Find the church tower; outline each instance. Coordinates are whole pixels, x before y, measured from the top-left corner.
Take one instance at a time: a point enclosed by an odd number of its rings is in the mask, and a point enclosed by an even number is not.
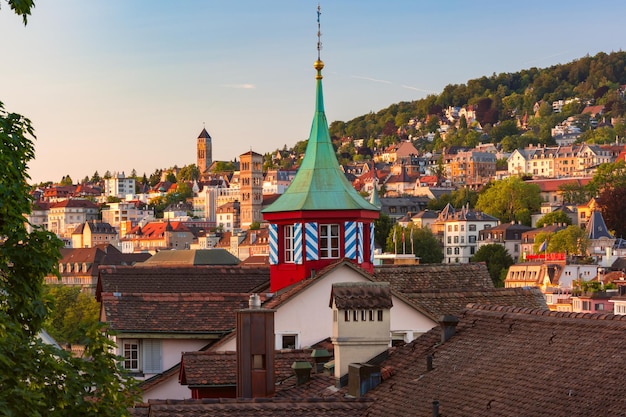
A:
[[[261,212],[263,199],[263,173],[262,169],[263,163],[263,155],[250,151],[240,155],[240,193],[241,225],[242,229],[248,229],[253,222],[262,222]]]
[[[212,139],[211,137],[204,127],[197,139],[197,166],[202,176],[212,163]]]
[[[270,254],[270,290],[273,292],[314,275],[317,271],[341,259],[346,259],[373,273],[374,237],[374,222],[379,216],[379,208],[367,201],[354,189],[341,170],[331,141],[324,109],[322,85],[322,70],[324,65],[319,56],[320,44],[318,39],[318,58],[314,65],[316,72],[316,106],[310,134],[304,158],[294,179],[284,194],[262,211],[263,217],[269,224]]]

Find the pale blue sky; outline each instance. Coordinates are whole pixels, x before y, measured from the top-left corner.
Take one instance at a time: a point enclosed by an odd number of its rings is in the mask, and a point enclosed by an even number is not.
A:
[[[195,141],[204,124],[213,138],[214,160],[230,160],[251,149],[261,154],[308,138],[314,107],[314,62],[316,58],[316,1],[304,0],[175,0],[38,0],[26,28],[3,1],[0,13],[0,99],[8,110],[30,117],[37,133],[36,158],[29,166],[33,181],[58,180],[67,173],[76,181],[97,171],[152,172],[156,169],[195,163]],[[422,99],[428,92],[439,93],[447,84],[460,83],[485,75],[564,63],[588,54],[621,50],[626,46],[622,20],[626,13],[624,0],[590,2],[576,0],[508,2],[503,0],[447,1],[398,1],[337,0],[321,3],[325,101],[328,120],[348,120],[371,111],[376,112],[396,102]]]

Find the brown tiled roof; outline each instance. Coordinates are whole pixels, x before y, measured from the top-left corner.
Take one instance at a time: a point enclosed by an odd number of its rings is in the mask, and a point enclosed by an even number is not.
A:
[[[482,263],[471,263],[469,264],[434,264],[412,265],[390,265],[376,266],[374,272],[374,280],[381,282],[389,282],[393,288],[403,293],[431,292],[435,290],[464,290],[493,288],[493,283],[489,275],[486,265]]]
[[[133,332],[197,334],[222,334],[231,332],[236,327],[236,311],[247,306],[249,294],[199,293],[101,293],[101,299],[106,321],[113,330],[125,332]]]
[[[228,385],[235,386],[237,382],[236,367],[237,354],[233,351],[222,352],[204,351],[196,351],[192,352],[183,352],[180,379],[182,385],[197,386],[221,386]],[[287,349],[276,351],[274,363],[277,389],[280,389],[285,380],[294,379],[294,373],[291,365],[296,361],[314,363],[311,359],[312,349]]]
[[[615,393],[609,386],[623,380],[623,371],[626,366],[626,338],[626,316],[561,312],[494,306],[470,305],[460,319],[455,336],[441,345],[440,329],[434,329],[407,345],[394,349],[382,366],[392,375],[365,396],[375,401],[367,411],[369,417],[383,417],[406,416],[409,409],[412,416],[432,416],[432,400],[440,401],[439,413],[443,416],[514,416],[555,417],[564,416],[620,415],[626,408],[626,397]],[[426,355],[433,355],[433,370],[426,372]]]
[[[137,265],[133,267],[123,266],[100,268],[97,292],[97,297],[101,292],[148,293],[191,293],[195,292],[208,293],[244,293],[261,292],[269,287],[269,268],[233,266],[209,266],[205,265],[184,267],[150,266]]]
[[[278,417],[326,417],[330,416],[337,417],[352,417],[361,415],[367,408],[370,403],[368,399],[361,398],[357,399],[353,398],[342,399],[330,398],[292,399],[270,398],[258,398],[256,399],[213,399],[191,400],[151,400],[149,404],[149,414],[140,414],[145,411],[139,411],[133,416],[168,417],[263,417],[267,416]],[[130,413],[136,413],[132,409]]]
[[[332,285],[330,306],[332,307],[333,299],[337,308],[341,310],[372,309],[387,309],[392,307],[391,290],[388,283],[385,282],[377,283],[372,282],[366,283],[344,282],[346,283],[336,283]]]
[[[538,288],[492,288],[480,290],[466,291],[443,290],[439,291],[405,294],[405,296],[413,302],[429,312],[432,317],[440,318],[443,315],[457,315],[461,313],[469,303],[476,303],[488,305],[495,305],[519,307],[543,309],[547,308],[544,296]]]

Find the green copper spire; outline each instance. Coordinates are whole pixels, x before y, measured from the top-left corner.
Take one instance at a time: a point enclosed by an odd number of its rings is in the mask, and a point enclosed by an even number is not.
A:
[[[324,66],[323,62],[318,59],[313,66],[317,70],[316,81],[316,104],[315,113],[304,159],[292,183],[283,195],[262,212],[266,213],[308,210],[366,210],[379,211],[379,209],[365,200],[352,186],[345,176],[339,165],[330,137],[327,121],[324,110],[321,72]]]

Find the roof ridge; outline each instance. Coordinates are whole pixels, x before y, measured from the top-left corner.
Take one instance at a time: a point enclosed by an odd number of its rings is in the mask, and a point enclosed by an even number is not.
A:
[[[555,311],[543,309],[519,307],[515,307],[469,303],[464,312],[465,314],[489,317],[497,317],[502,318],[508,314],[518,318],[524,318],[533,319],[539,316],[550,318],[556,318],[560,319],[565,318],[582,319],[598,321],[622,321],[626,322],[626,316],[603,313],[591,313],[573,312]]]

